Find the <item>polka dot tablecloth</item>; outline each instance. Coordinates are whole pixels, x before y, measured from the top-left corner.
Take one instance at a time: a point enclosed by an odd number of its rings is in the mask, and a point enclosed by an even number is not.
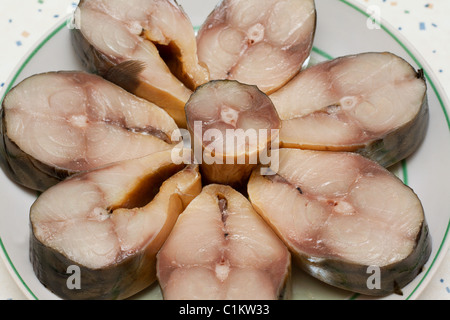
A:
[[[368,7],[375,6],[383,19],[399,30],[415,47],[428,63],[442,85],[450,96],[450,18],[450,0],[354,0],[352,1]],[[41,37],[60,19],[73,10],[77,6],[77,1],[69,0],[0,0],[0,37],[1,41],[0,60],[0,97],[3,96],[7,80],[20,60]],[[431,299],[450,300],[450,254],[448,253],[432,280],[419,299],[427,300]],[[0,259],[0,300],[11,300],[26,299],[10,276]]]

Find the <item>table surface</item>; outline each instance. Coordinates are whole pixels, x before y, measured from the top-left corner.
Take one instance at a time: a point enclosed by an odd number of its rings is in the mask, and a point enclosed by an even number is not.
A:
[[[415,47],[428,63],[442,85],[450,94],[450,21],[448,17],[450,13],[450,0],[352,0],[365,6],[377,6],[382,18],[398,29]],[[5,89],[5,83],[20,60],[41,37],[59,19],[72,11],[78,1],[71,0],[0,0],[0,35],[2,46],[0,53],[0,98],[3,94]],[[432,280],[419,299],[426,300],[450,300],[450,252],[448,252],[440,267]],[[26,299],[23,294],[9,274],[3,263],[0,259],[0,300],[17,300]]]

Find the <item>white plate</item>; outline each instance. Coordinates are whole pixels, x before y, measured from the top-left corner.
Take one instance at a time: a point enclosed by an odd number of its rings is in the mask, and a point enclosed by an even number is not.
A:
[[[365,11],[347,1],[341,0],[316,0],[318,16],[318,23],[312,61],[319,61],[345,55],[371,51],[390,51],[404,58],[417,68],[423,68],[427,77],[429,89],[428,94],[431,117],[431,124],[425,141],[417,153],[393,170],[411,186],[422,200],[433,241],[433,249],[432,254],[422,273],[409,285],[403,289],[404,296],[392,295],[384,299],[413,299],[417,298],[433,276],[449,246],[450,207],[448,181],[450,180],[448,165],[450,161],[450,122],[447,115],[448,99],[428,65],[411,45],[394,28],[383,21],[374,28]],[[30,206],[36,200],[36,195],[19,187],[6,178],[3,172],[0,172],[0,253],[13,277],[26,296],[33,300],[58,299],[38,281],[33,272],[28,256],[29,224],[28,215]],[[25,56],[6,85],[8,89],[30,75],[50,71],[83,69],[72,48],[69,31],[63,19],[42,39],[30,53]],[[294,299],[366,299],[364,297],[330,287],[315,280],[295,269],[294,276]],[[217,1],[192,0],[178,0],[190,16],[194,26],[200,26]],[[156,285],[139,295],[135,299],[161,299],[159,287]]]

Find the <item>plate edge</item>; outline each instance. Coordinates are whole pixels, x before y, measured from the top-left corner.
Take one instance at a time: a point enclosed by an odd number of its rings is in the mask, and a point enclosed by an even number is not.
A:
[[[0,100],[0,109],[6,96],[13,88],[14,84],[21,73],[32,59],[45,44],[49,41],[66,26],[68,22],[72,18],[72,14],[68,14],[61,18],[51,27],[48,30],[24,55],[12,72],[6,81],[7,86],[5,88]],[[2,261],[9,273],[9,274],[18,286],[21,292],[30,300],[40,300],[28,286],[20,275],[14,264],[10,258],[5,245],[0,234],[0,256],[2,257]]]

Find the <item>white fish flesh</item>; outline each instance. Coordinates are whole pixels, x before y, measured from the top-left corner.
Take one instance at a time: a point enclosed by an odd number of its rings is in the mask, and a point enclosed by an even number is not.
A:
[[[260,90],[268,94],[272,93],[281,87],[299,72],[305,62],[310,55],[314,38],[316,25],[316,15],[315,4],[313,0],[223,0],[208,17],[199,31],[197,38],[199,59],[208,66],[211,78],[215,80],[228,79],[258,86]]]
[[[215,80],[201,86],[193,94],[186,105],[187,125],[192,137],[197,160],[200,164],[202,175],[207,183],[227,184],[237,189],[241,188],[247,182],[253,168],[261,162],[269,162],[270,159],[263,160],[262,158],[267,158],[273,142],[278,138],[281,122],[271,100],[254,85],[248,85],[231,80]],[[201,151],[199,156],[197,150]]]
[[[125,299],[143,290],[156,281],[156,254],[171,231],[179,215],[190,202],[201,190],[201,179],[197,167],[172,164],[170,150],[145,157],[112,164],[103,168],[76,175],[53,187],[42,194],[33,205],[30,212],[31,229],[30,256],[36,276],[50,290],[64,299]],[[79,267],[80,289],[74,290],[68,286],[72,273],[68,271],[70,267]]]
[[[258,170],[253,171],[248,187],[249,198],[253,206],[272,227],[290,249],[298,265],[315,277],[329,284],[351,291],[373,296],[382,296],[398,292],[420,273],[431,253],[431,241],[422,205],[417,195],[398,178],[375,162],[354,153],[315,151],[291,149],[281,149],[279,170],[276,176],[262,176]],[[375,271],[378,278],[370,278]]]
[[[383,166],[388,167],[406,158],[416,151],[421,144],[427,132],[429,120],[429,113],[427,99],[427,85],[422,71],[417,72],[408,62],[391,53],[366,53],[338,58],[309,68],[303,71],[280,90],[270,96],[282,121],[282,129],[280,133],[280,142],[282,147],[316,150],[343,151],[357,152],[379,163]]]
[[[275,300],[285,295],[290,272],[290,255],[288,250],[275,234],[253,209],[247,199],[229,186],[219,185],[209,185],[194,199],[180,216],[172,232],[157,256],[157,275],[165,300]]]
[[[173,148],[171,137],[173,132],[178,129],[174,121],[164,110],[153,104],[137,97],[98,76],[82,72],[51,72],[33,76],[23,81],[8,93],[3,103],[1,156],[5,170],[15,181],[29,188],[42,191],[70,175],[79,172],[94,169],[113,162],[142,157],[152,153]]]
[[[154,103],[163,108],[173,117],[179,126],[185,127],[184,110],[184,105],[195,88],[209,80],[208,70],[198,63],[196,38],[193,27],[187,15],[175,1],[169,0],[82,0],[79,5],[75,18],[76,28],[73,33],[74,45],[80,57],[88,67],[90,71],[94,71],[131,92]]]

